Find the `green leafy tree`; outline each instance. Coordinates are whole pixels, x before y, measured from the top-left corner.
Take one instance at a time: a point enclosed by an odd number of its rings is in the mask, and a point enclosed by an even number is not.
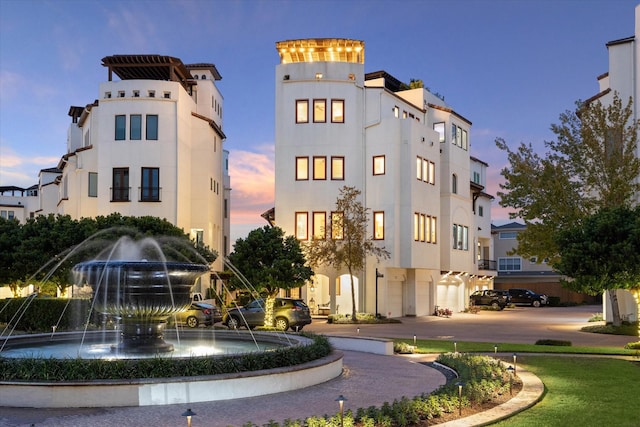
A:
[[[237,239],[234,246],[234,251],[227,257],[236,271],[241,273],[230,277],[230,285],[236,289],[242,289],[249,285],[253,287],[253,290],[266,296],[265,307],[265,327],[273,327],[275,323],[274,312],[274,305],[275,299],[280,289],[289,289],[303,286],[314,274],[312,270],[307,264],[299,242],[294,236],[285,236],[284,231],[278,227],[265,226],[261,228],[252,230],[245,239]]]
[[[371,239],[367,237],[368,209],[363,206],[359,199],[361,192],[354,187],[345,186],[340,189],[340,194],[336,202],[336,209],[331,219],[331,225],[324,232],[324,239],[314,238],[306,247],[307,258],[311,266],[329,265],[338,270],[346,268],[349,274],[351,283],[352,311],[352,321],[357,321],[356,315],[357,311],[354,282],[353,277],[355,273],[364,269],[367,256],[374,256],[379,260],[389,258],[390,254],[384,247],[380,247]]]
[[[555,237],[561,259],[553,266],[558,272],[571,278],[563,283],[567,288],[593,295],[607,292],[611,303],[613,324],[620,327],[621,318],[617,301],[616,289],[637,289],[640,285],[640,207],[633,208],[623,207],[605,208],[572,227],[563,230]]]
[[[552,124],[551,129],[557,137],[555,141],[545,142],[547,152],[543,155],[538,154],[530,144],[522,144],[515,150],[511,150],[503,139],[496,139],[496,145],[507,153],[509,165],[500,172],[505,179],[498,194],[501,206],[514,209],[510,218],[521,218],[527,225],[526,230],[519,234],[517,253],[526,258],[536,256],[540,259],[549,258],[552,268],[561,260],[556,238],[561,231],[581,223],[582,219],[605,208],[630,206],[640,189],[640,159],[636,156],[640,121],[633,118],[633,99],[624,105],[618,95],[614,94],[612,104],[605,106],[598,101],[587,104],[577,103],[576,111],[567,111],[560,115],[560,124]]]

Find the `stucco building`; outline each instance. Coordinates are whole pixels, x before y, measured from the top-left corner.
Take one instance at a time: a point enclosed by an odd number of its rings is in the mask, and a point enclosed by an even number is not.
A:
[[[484,192],[487,164],[470,156],[471,121],[456,111],[440,97],[421,86],[412,88],[383,71],[364,73],[365,47],[363,41],[346,39],[304,39],[277,42],[276,46],[280,59],[275,75],[276,106],[275,115],[275,224],[302,241],[323,237],[325,228],[330,227],[340,189],[345,185],[361,190],[361,202],[369,211],[370,238],[390,252],[390,258],[385,260],[368,259],[364,271],[355,274],[356,310],[392,317],[429,315],[438,306],[461,312],[468,305],[468,294],[477,288],[491,287],[496,267],[491,263],[490,206],[492,197]],[[326,306],[333,313],[351,313],[351,285],[347,272],[317,267],[314,283],[300,291],[310,304]]]
[[[221,76],[213,63],[185,64],[178,58],[158,55],[113,55],[101,59],[107,73],[107,80],[99,84],[97,99],[83,106],[71,106],[68,113],[71,120],[67,137],[67,149],[56,168],[41,170],[38,184],[28,189],[13,187],[0,188],[0,210],[22,221],[39,214],[66,214],[75,219],[120,213],[125,216],[153,216],[166,219],[220,254],[212,268],[222,271],[222,259],[229,251],[229,202],[230,182],[227,165],[228,153],[222,146],[226,137],[223,131],[223,97],[216,85]]]

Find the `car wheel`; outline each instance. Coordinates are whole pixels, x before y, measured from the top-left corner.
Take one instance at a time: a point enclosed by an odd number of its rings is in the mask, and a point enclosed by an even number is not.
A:
[[[232,316],[228,318],[226,324],[229,329],[237,329],[239,326],[239,322],[237,318]]]
[[[498,310],[500,307],[499,303],[496,301],[495,301],[491,303],[492,308],[496,310]]]
[[[197,327],[199,323],[197,318],[193,316],[191,316],[186,319],[186,325],[191,328],[193,328]]]
[[[282,331],[286,331],[289,327],[289,323],[287,319],[282,317],[277,317],[275,323],[275,328],[278,330]]]
[[[541,302],[538,300],[534,300],[536,301],[533,301],[532,305],[535,307],[539,307],[541,306]]]

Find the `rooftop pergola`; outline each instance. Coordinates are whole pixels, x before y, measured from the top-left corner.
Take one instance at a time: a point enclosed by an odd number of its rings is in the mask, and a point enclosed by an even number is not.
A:
[[[182,61],[178,58],[160,55],[113,55],[102,58],[102,65],[108,68],[108,80],[112,81],[114,74],[122,80],[152,80],[173,81],[181,83],[185,89],[195,84],[195,82],[189,70]]]

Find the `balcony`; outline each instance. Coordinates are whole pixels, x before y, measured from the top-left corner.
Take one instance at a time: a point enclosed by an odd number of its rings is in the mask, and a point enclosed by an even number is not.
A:
[[[131,188],[129,187],[111,187],[111,202],[129,202],[130,200],[130,192]]]
[[[138,187],[139,197],[139,202],[161,202],[161,193],[162,187]]]
[[[484,259],[480,259],[479,261],[478,259],[478,269],[481,270],[488,270],[497,271],[497,261],[493,260]]]

